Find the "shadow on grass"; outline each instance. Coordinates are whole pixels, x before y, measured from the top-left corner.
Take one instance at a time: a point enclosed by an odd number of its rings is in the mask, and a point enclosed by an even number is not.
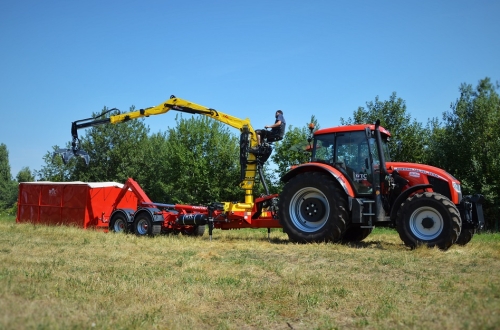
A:
[[[332,245],[345,246],[350,248],[359,249],[369,248],[383,250],[402,249],[409,249],[401,243],[397,243],[379,240],[371,241],[363,242],[365,241],[357,242],[344,242],[334,243],[330,242],[318,243],[298,243],[292,242],[287,239],[283,238],[274,238],[268,239],[266,236],[261,238],[251,238],[251,240],[261,241],[262,242],[267,241],[272,244],[282,245],[295,244],[325,244]]]
[[[377,241],[359,242],[353,242],[343,243],[343,245],[353,248],[361,249],[366,248],[371,248],[383,250],[387,250],[395,248],[401,248],[404,246],[401,244],[399,244],[391,242],[376,240]]]

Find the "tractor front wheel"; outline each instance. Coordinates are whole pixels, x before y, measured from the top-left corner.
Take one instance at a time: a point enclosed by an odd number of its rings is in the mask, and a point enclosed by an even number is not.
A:
[[[284,231],[288,234],[290,241],[303,243],[316,242],[326,242],[324,241],[336,242],[340,241],[345,230],[348,219],[347,206],[347,202],[344,194],[336,184],[331,176],[317,172],[307,172],[298,175],[289,180],[284,187],[279,199],[279,219]]]
[[[432,192],[426,192],[411,196],[402,204],[399,210],[397,220],[397,230],[400,237],[407,246],[414,248],[421,244],[431,247],[436,246],[444,250],[448,249],[457,239],[461,230],[461,221],[459,212],[455,205],[447,198],[440,194]]]

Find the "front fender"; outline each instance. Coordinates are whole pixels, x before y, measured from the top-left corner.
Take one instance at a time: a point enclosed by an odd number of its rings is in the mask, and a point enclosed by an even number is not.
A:
[[[348,196],[355,198],[354,191],[351,184],[345,176],[338,170],[331,166],[327,164],[319,163],[308,163],[306,164],[298,165],[284,175],[281,179],[281,181],[286,183],[293,177],[301,173],[317,171],[329,174],[338,182]]]
[[[416,185],[409,188],[402,192],[396,199],[392,205],[390,215],[390,219],[394,222],[397,216],[397,213],[402,203],[411,195],[417,191],[432,188],[432,184],[419,184],[421,185]]]

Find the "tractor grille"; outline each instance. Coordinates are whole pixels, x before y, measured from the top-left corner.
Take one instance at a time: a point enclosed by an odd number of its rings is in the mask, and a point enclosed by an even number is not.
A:
[[[448,182],[428,175],[428,179],[429,183],[433,185],[433,190],[445,196],[449,199],[451,200],[451,194]]]

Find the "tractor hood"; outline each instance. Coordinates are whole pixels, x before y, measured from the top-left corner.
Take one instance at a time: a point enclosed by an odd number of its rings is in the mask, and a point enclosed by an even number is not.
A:
[[[460,181],[444,170],[433,166],[415,163],[393,162],[387,162],[386,166],[389,172],[397,171],[404,178],[409,181],[409,185],[412,186],[420,184],[433,184],[433,190],[446,196],[456,204],[460,203],[462,194],[461,191]]]

